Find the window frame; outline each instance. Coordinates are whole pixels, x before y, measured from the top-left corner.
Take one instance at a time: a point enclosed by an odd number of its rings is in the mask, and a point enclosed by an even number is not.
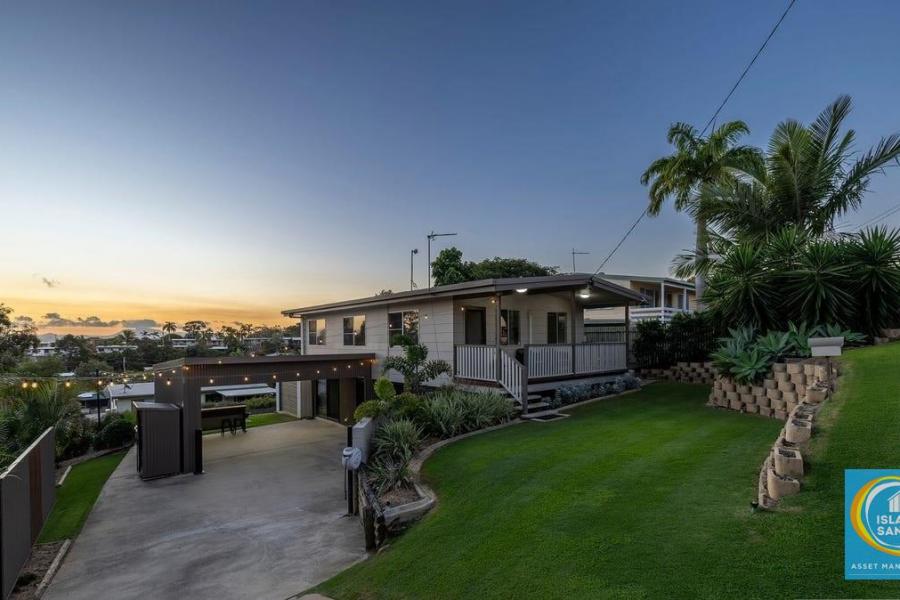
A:
[[[327,341],[327,331],[326,320],[323,318],[307,319],[307,336],[306,340],[308,346],[319,346],[326,345]],[[315,324],[315,329],[311,329],[311,324]],[[321,320],[322,326],[319,330],[319,323]]]
[[[366,346],[366,333],[365,329],[366,323],[366,314],[352,315],[343,317],[342,323],[343,341],[344,346]],[[359,330],[356,328],[356,319],[361,319]],[[351,322],[350,330],[348,333],[347,326],[348,320]],[[351,343],[348,343],[348,335],[351,336]]]
[[[504,346],[513,345],[517,346],[521,344],[521,311],[517,309],[504,309],[500,309],[500,338],[499,343]]]
[[[388,348],[397,346],[393,340],[398,335],[406,335],[410,337],[414,343],[418,343],[419,339],[419,329],[420,321],[418,308],[408,310],[388,311],[387,325],[388,333]],[[414,334],[409,334],[408,325],[406,318],[407,314],[414,314],[416,326]],[[400,327],[399,331],[391,326],[391,315],[400,315]]]
[[[547,340],[548,344],[567,344],[568,334],[568,312],[547,312]],[[553,326],[550,325],[552,321]]]

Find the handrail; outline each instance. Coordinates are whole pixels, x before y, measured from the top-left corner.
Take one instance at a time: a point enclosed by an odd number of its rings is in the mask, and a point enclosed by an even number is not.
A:
[[[506,350],[501,350],[501,372],[500,383],[519,403],[524,405],[525,401],[523,397],[524,382],[526,381],[525,374],[525,366]]]

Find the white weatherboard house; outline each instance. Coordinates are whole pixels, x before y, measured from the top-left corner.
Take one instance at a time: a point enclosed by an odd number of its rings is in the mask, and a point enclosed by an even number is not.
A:
[[[303,354],[376,353],[375,376],[381,373],[380,362],[385,356],[402,353],[402,348],[389,344],[399,334],[409,335],[427,347],[430,359],[443,359],[452,365],[452,379],[459,383],[503,388],[523,406],[530,392],[553,385],[626,371],[627,326],[622,329],[621,340],[585,343],[584,314],[586,309],[638,305],[646,300],[639,293],[589,274],[569,274],[551,276],[481,280],[287,310],[282,314],[303,320]]]

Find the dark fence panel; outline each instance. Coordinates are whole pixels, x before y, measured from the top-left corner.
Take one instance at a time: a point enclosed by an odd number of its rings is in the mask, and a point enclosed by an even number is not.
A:
[[[55,500],[55,437],[53,428],[49,428],[0,475],[0,592],[3,598],[7,598],[13,590],[20,570],[30,556],[31,548],[49,515]]]
[[[685,328],[660,323],[650,327],[637,327],[632,333],[632,355],[633,365],[637,368],[666,368],[680,362],[701,362],[709,360],[710,354],[715,351],[719,344],[720,333],[714,326]]]

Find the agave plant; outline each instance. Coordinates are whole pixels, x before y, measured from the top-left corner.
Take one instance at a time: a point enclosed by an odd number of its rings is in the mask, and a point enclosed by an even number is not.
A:
[[[827,337],[843,337],[846,345],[856,345],[865,343],[867,341],[867,337],[865,334],[841,328],[839,325],[831,324],[819,326],[817,333],[822,336]]]
[[[735,380],[742,383],[750,383],[758,381],[768,373],[772,363],[772,357],[755,346],[752,350],[748,350],[741,353],[736,357],[730,371],[733,375]]]
[[[771,331],[766,334],[758,337],[756,341],[756,348],[762,353],[770,357],[773,362],[778,361],[790,353],[792,346],[791,335],[787,332],[783,332]]]
[[[815,326],[809,326],[805,321],[798,325],[793,322],[790,322],[788,326],[788,333],[791,345],[790,355],[796,357],[802,358],[809,357],[811,353],[810,347],[808,341],[809,337],[816,337],[820,335],[820,328]]]
[[[755,336],[755,330],[751,327],[743,327],[737,328],[729,329],[729,336],[720,340],[721,345],[715,352],[711,353],[710,357],[713,363],[720,372],[731,372],[732,368],[736,365],[741,355],[747,351]]]

